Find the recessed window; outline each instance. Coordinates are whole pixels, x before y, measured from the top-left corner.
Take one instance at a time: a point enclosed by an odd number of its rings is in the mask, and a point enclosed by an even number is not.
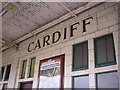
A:
[[[118,79],[119,81],[118,74],[117,72],[107,72],[105,73],[101,73],[96,75],[97,77],[97,88],[118,88],[119,86],[119,84],[118,81],[119,83]]]
[[[26,70],[27,60],[25,60],[22,62],[22,66],[20,75],[20,79],[21,79],[25,78],[25,74]]]
[[[85,76],[74,76],[73,79],[73,88],[89,88],[89,76],[87,75],[83,75]]]
[[[0,75],[0,81],[2,81],[5,68],[5,66],[3,66],[2,68],[1,66]]]
[[[34,75],[35,63],[35,58],[31,58],[30,63],[29,72],[29,76],[27,77],[33,77]]]
[[[86,42],[82,42],[84,43],[77,44],[73,46],[73,70],[87,69],[88,67],[88,43]]]
[[[8,86],[8,84],[6,82],[4,85],[3,83],[3,87],[2,90],[6,90]]]
[[[95,39],[95,59],[96,67],[108,65],[115,64],[116,63],[115,54],[114,45],[113,38],[112,34],[108,34],[110,35],[106,35]]]
[[[9,65],[7,65],[5,76],[4,80],[7,81],[9,78],[11,68],[11,64]]]

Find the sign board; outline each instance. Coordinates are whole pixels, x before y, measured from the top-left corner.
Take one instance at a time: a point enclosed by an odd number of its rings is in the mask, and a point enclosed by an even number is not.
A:
[[[64,56],[56,56],[58,57],[50,58],[51,59],[42,60],[40,61],[39,76],[39,88],[62,88],[63,86],[62,87],[63,83],[62,85],[63,81],[62,83],[63,79],[63,62]]]

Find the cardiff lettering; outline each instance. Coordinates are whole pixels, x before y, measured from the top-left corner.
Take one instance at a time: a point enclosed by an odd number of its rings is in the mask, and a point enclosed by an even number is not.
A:
[[[51,34],[52,35],[47,35],[42,38],[42,40],[40,39],[35,40],[37,41],[31,41],[33,42],[29,43],[28,48],[28,52],[31,52],[37,49],[39,49],[43,47],[48,46],[52,44],[57,43],[59,40],[60,42],[61,36],[63,36],[62,40],[63,40],[67,39],[68,27],[64,27],[66,28],[63,28],[63,33],[59,32],[61,31],[56,31]],[[75,33],[76,29],[77,31],[80,24],[80,22],[75,22],[75,23],[69,26],[70,31],[69,32],[69,37],[73,37],[74,35],[74,31]],[[89,17],[87,18],[83,20],[82,19],[83,29],[82,33],[86,32],[87,30],[86,29],[87,25],[90,25],[90,21],[94,18],[93,17]]]

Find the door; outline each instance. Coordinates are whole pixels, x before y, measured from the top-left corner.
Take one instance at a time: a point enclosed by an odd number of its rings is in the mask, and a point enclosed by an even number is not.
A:
[[[20,85],[20,90],[32,89],[32,83],[34,82],[30,81],[28,82],[21,82]]]

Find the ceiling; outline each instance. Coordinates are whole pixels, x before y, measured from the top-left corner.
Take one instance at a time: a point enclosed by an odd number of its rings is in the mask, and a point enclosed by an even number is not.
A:
[[[2,35],[3,45],[6,45],[12,42],[29,33],[49,23],[61,17],[62,16],[67,15],[65,14],[70,13],[74,16],[76,16],[72,11],[87,4],[87,2],[23,2],[17,3],[14,2],[10,3],[3,3],[2,5],[3,9],[1,11],[2,14],[3,10],[7,10],[1,15],[2,17]]]

